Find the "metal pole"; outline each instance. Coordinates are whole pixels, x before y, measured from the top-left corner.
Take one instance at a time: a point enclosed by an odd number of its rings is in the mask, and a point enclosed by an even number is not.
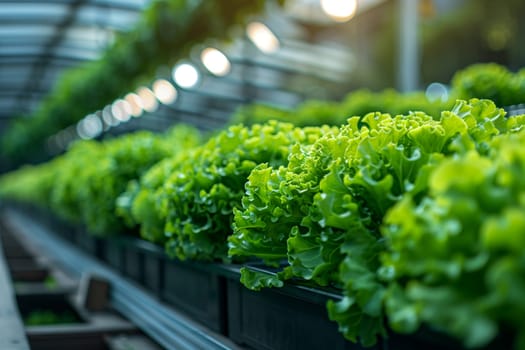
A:
[[[403,92],[415,91],[419,86],[419,71],[420,67],[419,56],[418,33],[418,8],[419,0],[399,0],[400,21],[399,44],[399,74],[398,89]]]

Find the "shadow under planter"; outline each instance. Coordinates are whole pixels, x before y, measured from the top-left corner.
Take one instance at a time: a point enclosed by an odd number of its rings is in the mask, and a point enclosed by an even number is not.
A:
[[[73,243],[77,245],[81,249],[88,254],[97,258],[99,258],[103,255],[104,244],[106,240],[93,235],[84,230],[78,229],[74,233],[74,239]]]
[[[127,237],[110,237],[102,240],[100,258],[115,270],[119,272],[140,284],[144,285],[146,280],[152,279],[159,279],[160,271],[150,271],[145,267],[146,262],[154,261],[158,260],[159,253],[153,248],[149,247],[150,243],[138,239]],[[159,286],[160,282],[156,283],[153,282],[150,289],[157,294],[159,290]]]
[[[334,350],[381,349],[380,345],[369,348],[364,348],[359,345],[347,341],[339,331],[336,323],[329,320],[326,308],[326,303],[328,299],[339,300],[340,296],[315,289],[299,286],[287,286],[280,288],[252,291],[243,286],[238,280],[227,280],[228,303],[228,320],[229,336],[236,342],[254,349],[329,349]]]
[[[45,282],[50,275],[49,269],[43,266],[31,258],[26,258],[22,259],[8,259],[8,265],[11,277],[12,280],[18,282]]]
[[[102,247],[101,259],[105,262],[111,267],[117,271],[122,271],[124,263],[124,256],[123,245],[120,238],[106,238],[104,243]]]
[[[106,337],[111,334],[120,334],[125,333],[134,334],[138,331],[132,324],[111,313],[87,313],[74,306],[67,294],[30,294],[17,296],[18,308],[24,320],[27,337],[32,350],[107,350]]]
[[[113,237],[105,240],[103,260],[116,270],[138,283],[159,298],[188,316],[214,331],[225,334],[227,325],[226,316],[226,283],[222,273],[220,264],[210,264],[194,262],[184,262],[168,257],[162,247],[134,237]]]
[[[16,297],[19,310],[26,326],[35,326],[80,323],[85,323],[83,318],[71,304],[68,300],[66,294],[58,293],[47,293],[45,294],[20,294]]]
[[[187,263],[175,260],[166,260],[163,271],[162,299],[173,306],[178,310],[188,315],[212,330],[225,335],[227,330],[226,299],[226,279],[206,264],[193,263]]]

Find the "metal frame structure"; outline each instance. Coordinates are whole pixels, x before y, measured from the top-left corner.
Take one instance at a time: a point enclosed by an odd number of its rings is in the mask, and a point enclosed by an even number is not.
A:
[[[43,1],[33,0],[0,0],[0,132],[6,121],[34,111],[41,99],[51,91],[56,81],[64,70],[98,58],[117,33],[129,30],[135,23],[140,13],[150,0],[47,0]]]
[[[0,0],[0,132],[15,118],[30,117],[44,97],[50,93],[64,70],[74,67],[85,62],[99,58],[116,34],[130,30],[136,23],[141,12],[151,0],[44,0]],[[328,91],[324,95],[310,87],[329,86],[335,91],[345,92],[353,68],[352,51],[343,45],[324,45],[318,42],[311,42],[305,34],[304,23],[281,11],[274,11],[260,18],[277,31],[281,44],[280,51],[270,55],[262,55],[242,33],[233,43],[219,49],[224,50],[233,65],[232,73],[226,77],[215,77],[200,66],[203,82],[194,89],[178,89],[178,101],[173,105],[166,106],[155,113],[151,113],[151,120],[138,122],[126,127],[121,127],[118,133],[138,128],[157,129],[181,121],[212,129],[223,126],[225,122],[241,104],[253,102],[266,102],[290,108],[308,98],[339,98]],[[187,57],[189,61],[199,66],[199,57]]]

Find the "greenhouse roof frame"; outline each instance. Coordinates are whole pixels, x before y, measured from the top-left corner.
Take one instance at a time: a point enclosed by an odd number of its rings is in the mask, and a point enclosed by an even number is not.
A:
[[[139,18],[139,14],[149,2],[148,0],[0,0],[0,132],[9,120],[31,114],[39,104],[42,98],[50,92],[63,71],[89,61],[99,58],[101,54],[112,41],[115,34],[129,30]]]
[[[235,110],[242,104],[259,102],[292,107],[306,99],[333,97],[333,91],[344,92],[355,66],[352,50],[343,44],[333,42],[328,44],[312,41],[305,32],[310,21],[322,30],[336,24],[325,18],[320,23],[318,18],[307,18],[295,5],[284,11],[272,11],[257,17],[275,31],[281,42],[281,48],[276,52],[265,56],[241,31],[232,43],[226,44],[216,43],[232,63],[231,73],[224,77],[214,75],[207,71],[196,54],[186,59],[198,68],[201,74],[201,80],[197,87],[187,89],[177,86],[177,101],[172,105],[165,105],[146,119],[135,119],[127,126],[121,124],[115,133],[126,132],[143,128],[160,131],[174,123],[183,122],[193,124],[205,129],[214,129],[224,125]],[[115,37],[134,28],[141,14],[152,0],[0,0],[0,134],[14,121],[23,118],[31,118],[42,102],[53,90],[63,72],[99,58],[114,41]],[[320,13],[318,0],[288,0],[287,5],[301,3],[309,9],[306,14]],[[362,13],[386,0],[362,0],[358,13]],[[170,79],[169,67],[159,67],[157,78]],[[100,110],[91,113],[99,113],[106,106],[99,106]],[[74,130],[75,124],[68,128]]]

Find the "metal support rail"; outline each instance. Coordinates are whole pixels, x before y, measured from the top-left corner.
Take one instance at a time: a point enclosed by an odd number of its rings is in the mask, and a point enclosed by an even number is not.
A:
[[[224,336],[217,334],[194,322],[170,307],[163,304],[152,296],[101,263],[80,251],[76,247],[61,239],[23,213],[10,209],[5,209],[4,222],[17,233],[25,236],[60,265],[76,277],[80,278],[84,275],[89,274],[100,276],[111,282],[111,303],[113,308],[136,325],[154,340],[167,349],[222,349],[240,349],[240,347]]]
[[[6,262],[4,258],[2,243],[0,238],[0,349],[21,350],[30,350],[25,334],[25,330],[16,306],[15,296]]]

